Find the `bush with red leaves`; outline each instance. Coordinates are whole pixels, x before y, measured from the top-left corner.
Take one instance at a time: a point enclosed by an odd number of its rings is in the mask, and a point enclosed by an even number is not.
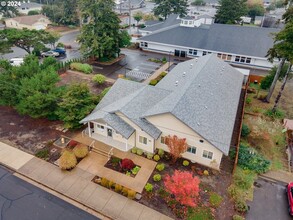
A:
[[[130,170],[134,168],[135,166],[134,162],[130,159],[126,158],[124,158],[123,160],[122,158],[121,164],[121,168],[125,170]]]
[[[68,144],[67,146],[71,148],[75,147],[78,143],[77,141],[73,140],[71,140]]]

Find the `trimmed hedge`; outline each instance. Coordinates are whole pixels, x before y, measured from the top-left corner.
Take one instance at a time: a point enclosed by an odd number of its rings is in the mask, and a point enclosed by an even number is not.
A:
[[[93,72],[93,68],[92,66],[88,64],[76,63],[71,63],[70,65],[70,69],[76,70],[84,73],[89,74]]]
[[[104,75],[100,74],[95,74],[97,75],[93,76],[92,80],[94,81],[92,82],[95,82],[99,84],[101,84],[105,83],[106,79],[106,78]]]

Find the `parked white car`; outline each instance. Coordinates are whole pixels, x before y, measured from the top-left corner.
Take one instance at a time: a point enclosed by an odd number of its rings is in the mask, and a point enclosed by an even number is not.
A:
[[[41,53],[41,56],[44,57],[50,57],[48,56],[54,57],[58,57],[59,55],[59,53],[54,51],[49,51]]]
[[[9,60],[11,65],[14,66],[20,66],[24,61],[24,59],[22,58],[13,58]]]

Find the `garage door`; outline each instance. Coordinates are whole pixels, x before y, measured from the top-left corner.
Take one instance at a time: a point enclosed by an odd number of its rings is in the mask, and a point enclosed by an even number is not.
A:
[[[44,25],[38,24],[40,25],[35,25],[35,29],[38,30],[40,30],[45,29],[45,25]]]

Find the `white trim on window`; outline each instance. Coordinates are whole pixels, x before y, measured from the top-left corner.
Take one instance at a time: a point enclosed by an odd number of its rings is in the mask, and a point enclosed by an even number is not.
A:
[[[139,143],[141,143],[147,145],[147,138],[142,136],[139,136]]]
[[[196,147],[188,145],[187,150],[188,153],[196,154]]]
[[[202,155],[204,158],[211,159],[213,158],[213,152],[212,152],[205,150],[203,151],[203,155]]]

